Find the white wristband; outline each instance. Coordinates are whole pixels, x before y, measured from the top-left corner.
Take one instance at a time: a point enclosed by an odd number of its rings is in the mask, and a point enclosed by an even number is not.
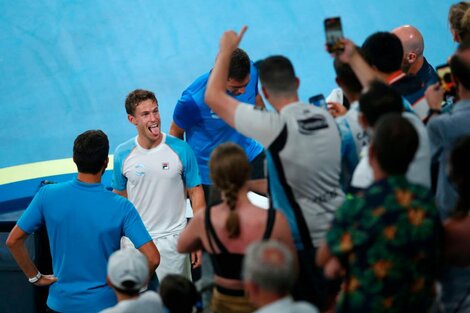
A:
[[[42,276],[42,275],[38,270],[38,272],[35,276],[28,279],[29,282],[33,284],[40,280],[40,279]]]

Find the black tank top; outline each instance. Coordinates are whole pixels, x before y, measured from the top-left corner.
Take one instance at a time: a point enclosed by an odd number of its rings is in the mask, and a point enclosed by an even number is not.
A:
[[[212,265],[213,265],[215,274],[221,277],[231,279],[241,280],[242,265],[244,257],[244,254],[234,253],[229,252],[218,237],[210,220],[210,213],[211,207],[207,207],[205,214],[205,227],[210,247],[212,251],[215,251],[212,241],[213,239],[220,253],[209,253]],[[275,220],[276,213],[274,209],[268,209],[266,229],[261,240],[266,240],[270,238]]]

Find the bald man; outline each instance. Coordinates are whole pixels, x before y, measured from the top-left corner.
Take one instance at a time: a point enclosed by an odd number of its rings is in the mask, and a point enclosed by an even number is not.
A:
[[[402,71],[408,74],[416,76],[423,84],[422,88],[412,94],[405,96],[412,105],[425,96],[424,93],[427,87],[437,82],[438,78],[437,74],[431,65],[427,61],[423,55],[424,49],[424,42],[422,34],[414,27],[410,25],[405,25],[394,29],[392,33],[398,37],[402,43],[404,51],[404,56],[402,64]]]

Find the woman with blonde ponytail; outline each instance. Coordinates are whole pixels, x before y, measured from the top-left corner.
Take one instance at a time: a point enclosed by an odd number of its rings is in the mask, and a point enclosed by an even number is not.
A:
[[[250,176],[250,165],[244,151],[237,145],[230,143],[226,143],[221,145],[213,151],[210,161],[210,172],[213,183],[220,190],[222,202],[197,213],[180,237],[177,248],[180,253],[189,253],[202,248],[210,255],[215,274],[214,280],[215,284],[211,306],[211,311],[215,313],[237,313],[252,312],[256,309],[249,302],[245,294],[241,277],[242,264],[245,250],[250,243],[261,240],[272,239],[278,240],[290,248],[293,253],[295,250],[290,230],[286,219],[279,211],[262,209],[252,204],[249,200],[247,195],[248,191],[247,182]]]

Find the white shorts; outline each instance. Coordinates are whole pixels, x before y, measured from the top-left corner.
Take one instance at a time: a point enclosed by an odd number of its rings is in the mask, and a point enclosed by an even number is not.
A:
[[[176,249],[179,234],[169,234],[169,235],[153,239],[154,242],[160,254],[160,264],[156,270],[156,273],[160,283],[164,277],[169,274],[179,274],[191,280],[191,268],[190,259],[188,254],[179,254]],[[122,237],[121,242],[121,249],[134,248],[134,246],[130,240],[126,237]]]

